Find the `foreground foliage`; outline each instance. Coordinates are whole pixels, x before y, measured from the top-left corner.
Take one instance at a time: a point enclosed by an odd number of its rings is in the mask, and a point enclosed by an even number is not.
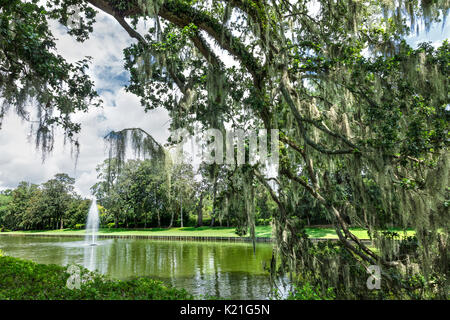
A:
[[[196,172],[202,175],[201,181],[194,181],[195,172],[191,164],[175,164],[168,161],[162,166],[149,160],[128,160],[121,165],[121,171],[117,170],[117,158],[106,160],[97,167],[98,181],[91,189],[105,210],[102,220],[103,225],[118,227],[134,228],[186,226],[236,226],[240,227],[243,219],[247,219],[243,201],[239,199],[230,200],[226,197],[230,191],[228,178],[223,176],[223,170],[211,173],[203,166]],[[255,191],[255,215],[256,223],[268,225],[271,212],[276,211],[276,205],[270,197],[269,193],[262,187]],[[232,202],[233,207],[226,206],[227,202]],[[238,228],[239,235],[246,234]]]
[[[183,289],[178,289],[170,287],[159,281],[146,278],[138,278],[126,281],[114,280],[110,280],[99,274],[90,272],[81,267],[81,278],[88,276],[89,281],[81,284],[80,289],[70,289],[66,286],[69,275],[67,272],[67,267],[39,264],[30,261],[0,255],[0,300],[4,299],[19,300],[79,300],[83,299],[94,300],[100,299],[105,300],[113,299],[116,300],[159,300],[192,299],[192,295]]]

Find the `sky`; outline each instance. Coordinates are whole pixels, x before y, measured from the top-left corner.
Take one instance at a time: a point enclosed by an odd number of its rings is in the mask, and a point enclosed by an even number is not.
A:
[[[75,115],[74,119],[82,124],[82,129],[79,136],[80,152],[77,161],[71,153],[70,145],[64,145],[62,134],[57,135],[53,152],[48,154],[44,163],[33,141],[28,139],[29,125],[23,122],[11,111],[5,118],[0,133],[0,189],[15,188],[21,180],[39,184],[45,182],[56,174],[64,172],[76,179],[75,190],[84,197],[90,197],[90,187],[96,182],[97,176],[95,169],[107,156],[107,150],[103,138],[108,132],[129,127],[139,127],[147,131],[160,143],[165,143],[170,134],[168,130],[170,121],[167,111],[161,108],[145,113],[137,97],[127,92],[123,88],[129,77],[123,66],[123,49],[129,46],[133,41],[117,22],[106,14],[99,11],[91,38],[83,43],[78,43],[70,36],[66,34],[65,28],[55,22],[51,27],[57,40],[57,47],[60,54],[72,63],[89,55],[93,58],[89,73],[96,86],[98,92],[104,102],[103,107],[92,109],[88,112]],[[424,41],[430,41],[439,46],[443,39],[450,37],[450,23],[447,22],[443,29],[441,24],[433,26],[429,33],[422,32],[419,36],[411,36],[406,40],[413,46]]]

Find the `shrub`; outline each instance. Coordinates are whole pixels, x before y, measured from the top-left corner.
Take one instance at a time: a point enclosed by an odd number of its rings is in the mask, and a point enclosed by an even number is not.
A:
[[[5,256],[0,257],[0,258],[0,299],[23,300],[50,300],[57,299],[70,300],[74,299],[79,300],[108,300],[112,299],[119,300],[166,300],[193,299],[192,295],[183,289],[178,289],[168,286],[162,282],[147,278],[137,278],[125,281],[108,279],[100,274],[91,272],[84,268],[79,266],[81,279],[86,278],[90,279],[81,284],[80,289],[69,289],[66,285],[70,275],[67,271],[68,267],[64,267],[56,265],[50,265],[38,264],[31,261]]]
[[[255,225],[260,226],[266,226],[270,225],[271,221],[271,218],[267,218],[269,219],[256,219],[255,224]]]
[[[206,217],[208,218],[203,218],[203,226],[209,226],[211,223],[211,219],[212,221],[211,217]],[[218,225],[218,220],[217,223]]]
[[[407,257],[405,256],[417,257],[419,245],[417,237],[413,236],[409,236],[404,239],[400,240],[399,245],[399,254],[401,259],[405,259]]]
[[[192,214],[189,214],[187,221],[185,222],[185,226],[188,227],[195,227],[197,224],[197,216]]]
[[[85,224],[75,224],[75,227],[73,228],[78,229],[84,229],[85,228]]]
[[[288,300],[331,300],[335,299],[334,291],[333,288],[328,288],[326,293],[322,294],[319,289],[315,288],[309,283],[294,285],[294,289],[289,293]]]

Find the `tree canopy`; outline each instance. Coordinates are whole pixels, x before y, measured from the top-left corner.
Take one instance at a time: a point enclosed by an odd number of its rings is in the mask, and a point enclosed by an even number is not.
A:
[[[59,173],[47,181],[39,185],[23,181],[19,183],[16,189],[0,192],[0,228],[2,231],[7,230],[38,230],[72,228],[79,226],[84,225],[91,201],[87,199],[84,199],[74,192],[73,184],[75,180],[64,173]]]

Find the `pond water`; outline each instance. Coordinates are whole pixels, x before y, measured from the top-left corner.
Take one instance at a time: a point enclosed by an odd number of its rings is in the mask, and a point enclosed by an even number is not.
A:
[[[210,242],[178,241],[166,241],[142,239],[100,239],[97,246],[89,246],[79,238],[51,237],[0,236],[0,249],[7,255],[32,260],[39,263],[64,265],[77,264],[82,265],[91,270],[95,270],[112,278],[125,279],[137,276],[146,276],[163,281],[176,287],[184,288],[197,297],[205,295],[230,299],[268,299],[272,288],[265,266],[269,266],[272,255],[272,245],[265,243],[257,244],[255,254],[251,243]],[[285,292],[286,288],[280,281],[277,286],[280,293]]]

